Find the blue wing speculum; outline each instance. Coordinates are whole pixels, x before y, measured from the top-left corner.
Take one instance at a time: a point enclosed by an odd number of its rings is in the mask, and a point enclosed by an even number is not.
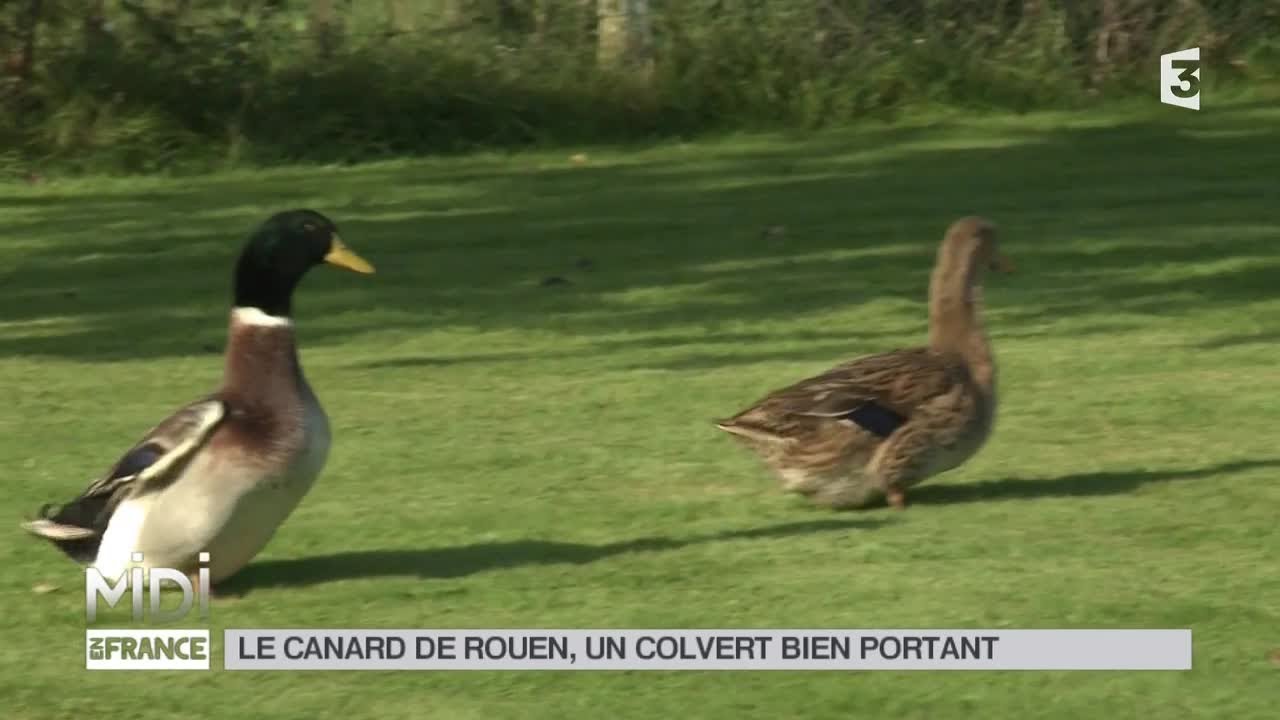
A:
[[[874,402],[866,402],[848,413],[843,417],[867,431],[884,439],[889,436],[906,422],[906,418],[894,411],[884,407]]]

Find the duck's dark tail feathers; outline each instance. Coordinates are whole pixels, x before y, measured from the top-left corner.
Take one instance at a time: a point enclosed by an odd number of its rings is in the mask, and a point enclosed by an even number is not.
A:
[[[37,519],[22,523],[21,527],[30,533],[48,540],[72,559],[81,563],[89,563],[95,559],[101,540],[101,534],[92,528],[86,527],[79,522],[84,513],[77,503],[71,503],[60,508],[50,505],[41,506]]]

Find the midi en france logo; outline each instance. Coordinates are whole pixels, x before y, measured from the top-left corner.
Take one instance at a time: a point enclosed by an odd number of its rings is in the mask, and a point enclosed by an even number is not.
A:
[[[95,567],[85,569],[86,619],[90,624],[97,620],[100,599],[111,609],[119,605],[127,593],[130,599],[133,620],[166,623],[185,619],[198,602],[200,619],[207,619],[209,602],[208,589],[208,552],[199,555],[200,567],[195,588],[187,575],[175,569],[132,567],[113,579],[106,578]],[[210,635],[207,628],[190,629],[152,628],[108,629],[86,628],[86,670],[210,670]],[[161,589],[166,584],[174,585],[183,598],[176,608],[165,609]],[[133,553],[132,560],[136,565],[144,560],[142,553]],[[173,590],[167,590],[165,596],[173,595]]]
[[[501,671],[770,670],[850,671],[864,670],[1187,670],[1192,667],[1190,630],[1013,630],[617,629],[490,629],[486,630],[346,629],[226,629],[223,634],[223,669],[271,671],[346,670],[426,671],[497,670]],[[135,623],[171,623],[185,620],[196,609],[202,622],[209,616],[208,553],[202,553],[196,584],[178,569],[133,567],[111,580],[92,567],[86,570],[86,620],[96,622],[101,600],[111,609],[124,603],[127,594]],[[145,627],[121,629],[86,628],[85,661],[89,670],[210,670],[212,649],[208,628]],[[167,609],[162,600],[176,595],[169,585],[181,592],[181,602]],[[133,554],[134,565],[143,563],[142,554]]]

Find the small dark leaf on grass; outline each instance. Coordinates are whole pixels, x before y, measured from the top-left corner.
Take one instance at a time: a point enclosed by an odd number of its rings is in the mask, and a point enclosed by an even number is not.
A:
[[[761,236],[762,240],[777,241],[784,239],[787,233],[787,228],[783,225],[773,225],[762,230]]]
[[[69,299],[76,298],[79,294],[75,291],[69,290],[67,291],[63,291],[62,296]]]
[[[543,279],[540,283],[542,287],[550,287],[570,284],[569,280],[560,276],[550,276]]]
[[[594,269],[595,263],[592,259],[583,257],[575,259],[575,266],[580,269],[585,270],[589,270]]]
[[[218,353],[222,350],[216,345],[211,343],[207,343],[202,345],[201,346],[201,350],[204,352],[213,354]]]

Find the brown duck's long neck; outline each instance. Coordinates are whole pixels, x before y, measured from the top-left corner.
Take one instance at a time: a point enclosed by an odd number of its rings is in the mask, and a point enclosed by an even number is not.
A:
[[[934,352],[956,354],[963,357],[970,367],[978,384],[989,392],[995,387],[995,370],[991,346],[981,319],[982,305],[982,289],[974,275],[976,270],[971,267],[958,268],[939,268],[933,275],[930,290],[930,326],[929,345]]]
[[[236,308],[232,310],[225,359],[223,389],[228,391],[253,397],[265,398],[285,394],[296,396],[304,382],[298,358],[293,323],[287,318],[268,315],[254,308]]]

